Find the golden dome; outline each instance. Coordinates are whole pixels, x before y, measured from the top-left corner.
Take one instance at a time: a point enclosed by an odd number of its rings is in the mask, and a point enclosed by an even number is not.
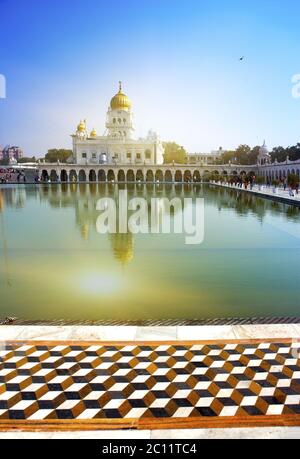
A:
[[[90,134],[90,137],[94,138],[97,137],[97,133],[95,129],[93,129]]]
[[[129,110],[131,107],[131,102],[127,96],[122,92],[122,86],[120,81],[119,84],[119,91],[111,100],[110,105],[111,109],[116,110]]]
[[[86,125],[84,121],[82,120],[81,120],[77,127],[77,131],[80,132],[85,132],[86,128]]]

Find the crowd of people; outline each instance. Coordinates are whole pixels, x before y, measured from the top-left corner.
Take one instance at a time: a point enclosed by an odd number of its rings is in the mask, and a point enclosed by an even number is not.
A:
[[[19,171],[16,170],[12,168],[6,168],[4,169],[0,169],[0,182],[3,183],[16,182],[19,174]]]
[[[261,178],[257,179],[254,175],[239,175],[241,176],[232,177],[227,180],[222,179],[220,183],[224,183],[224,181],[229,184],[241,188],[248,189],[252,190],[255,184],[264,185],[268,188],[280,188],[284,191],[288,191],[290,196],[294,196],[299,194],[299,179],[289,181],[289,179],[285,177],[271,181],[268,178],[263,184]]]

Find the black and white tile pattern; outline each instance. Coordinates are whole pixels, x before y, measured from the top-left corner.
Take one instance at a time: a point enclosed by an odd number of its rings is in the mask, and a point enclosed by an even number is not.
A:
[[[209,344],[199,343],[186,345],[179,342],[168,344],[149,343],[141,344],[87,344],[81,343],[46,344],[7,342],[2,344],[0,351],[0,422],[24,420],[31,421],[59,420],[136,419],[187,419],[198,418],[207,419],[281,415],[300,415],[300,342],[277,342]]]

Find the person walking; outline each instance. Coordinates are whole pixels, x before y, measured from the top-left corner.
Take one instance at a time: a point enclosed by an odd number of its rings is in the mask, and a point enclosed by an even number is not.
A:
[[[287,183],[287,181],[286,176],[283,180],[283,187],[284,191],[286,191]]]

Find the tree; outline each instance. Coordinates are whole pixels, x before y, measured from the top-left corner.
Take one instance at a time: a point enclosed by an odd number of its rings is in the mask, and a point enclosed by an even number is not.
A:
[[[272,160],[275,161],[276,158],[278,162],[285,162],[288,156],[291,161],[295,161],[300,159],[300,143],[298,143],[294,146],[290,146],[286,148],[285,148],[281,146],[275,147],[271,153]]]
[[[222,153],[221,158],[218,162],[221,164],[228,164],[230,160],[230,162],[232,162],[234,161],[236,153],[235,151],[226,151]]]
[[[297,184],[299,184],[299,180],[297,175],[295,174],[290,174],[288,177],[288,185],[292,187],[292,188],[296,187]]]
[[[19,159],[18,162],[19,163],[35,162],[36,162],[36,159],[34,155],[33,157],[29,158],[31,157],[24,157]]]
[[[59,161],[62,163],[65,163],[72,155],[73,154],[72,150],[66,149],[49,149],[46,155],[45,156],[45,161],[51,163]]]
[[[240,145],[236,150],[236,158],[238,163],[242,165],[246,165],[249,164],[249,155],[251,151],[251,149],[248,145],[244,144],[245,145]]]
[[[165,164],[169,164],[173,162],[173,161],[178,164],[185,164],[187,159],[187,153],[185,149],[174,142],[165,142],[164,145],[165,150],[164,157],[164,162]]]
[[[254,146],[248,156],[248,163],[249,165],[256,164],[257,162],[258,157],[260,149],[260,146]]]
[[[279,162],[283,162],[286,160],[287,154],[286,150],[284,147],[280,146],[277,147],[274,147],[271,153],[270,152],[273,163],[277,158],[278,163]]]
[[[294,146],[288,147],[287,150],[287,155],[291,161],[295,161],[299,159],[300,159],[300,143],[298,143]]]

